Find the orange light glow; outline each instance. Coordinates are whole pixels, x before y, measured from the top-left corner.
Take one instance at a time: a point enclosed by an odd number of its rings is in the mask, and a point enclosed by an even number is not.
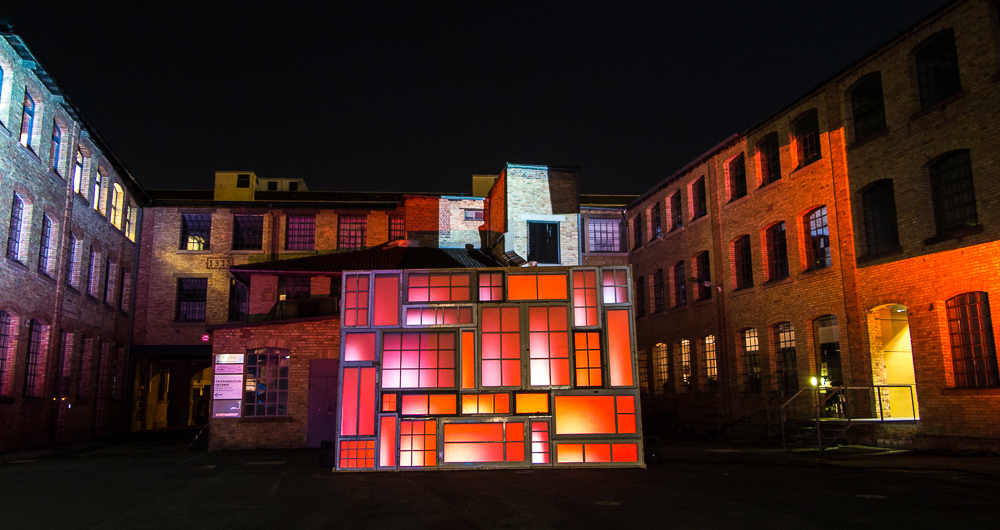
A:
[[[612,445],[612,460],[615,462],[638,462],[638,448],[637,444],[631,443],[616,443]]]
[[[556,444],[556,458],[558,463],[583,463],[583,444]]]
[[[584,458],[585,462],[611,462],[611,449],[610,444],[585,444],[584,453]]]
[[[549,411],[548,393],[519,393],[515,395],[515,411],[519,414],[531,414],[535,413],[542,414],[547,414]]]
[[[616,434],[615,409],[614,396],[592,395],[583,396],[554,396],[554,403],[555,433],[560,435],[565,434]]]

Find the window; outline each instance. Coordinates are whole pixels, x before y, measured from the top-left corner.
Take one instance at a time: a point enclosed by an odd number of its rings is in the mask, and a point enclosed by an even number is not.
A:
[[[88,342],[84,337],[81,337],[81,341],[84,346],[81,350],[78,370],[77,393],[78,397],[87,397],[88,387],[91,378],[87,354],[89,349],[91,359],[95,352],[100,352],[102,345],[100,338],[95,338]]]
[[[356,250],[365,248],[366,244],[366,226],[367,218],[363,216],[340,216],[338,220],[338,248],[343,249]]]
[[[596,271],[592,270],[578,270],[573,272],[573,292],[574,326],[598,326],[597,292],[596,279]]]
[[[210,250],[211,214],[182,214],[181,230],[180,235],[180,250],[192,250],[197,251]]]
[[[968,292],[949,299],[946,303],[955,382],[955,387],[1000,387],[1000,382],[988,296],[987,292]]]
[[[503,301],[503,273],[480,273],[478,280],[479,296],[480,301]]]
[[[774,326],[774,335],[776,370],[776,378],[780,390],[789,391],[794,391],[798,389],[798,378],[794,326],[787,321]]]
[[[921,108],[925,109],[961,91],[958,63],[954,40],[953,30],[946,30],[926,43],[915,55],[917,70],[917,79],[920,96]]]
[[[643,224],[642,217],[641,213],[637,213],[636,217],[632,221],[633,243],[633,250],[641,247],[643,239]]]
[[[111,206],[111,216],[110,221],[116,228],[121,229],[123,222],[122,215],[124,211],[124,193],[122,188],[118,183],[114,183],[112,187]]]
[[[569,340],[567,310],[565,306],[544,307],[532,306],[528,308],[529,338],[529,377],[531,386],[566,386],[570,385]]]
[[[690,340],[684,339],[678,343],[678,356],[680,364],[680,369],[681,375],[679,383],[683,386],[687,386],[691,384],[692,370],[690,352]]]
[[[728,171],[730,187],[730,201],[738,199],[747,195],[746,171],[745,164],[745,155],[741,153],[729,162],[728,167]]]
[[[832,264],[826,206],[817,209],[808,214],[805,219],[805,229],[807,240],[806,248],[808,269],[812,270],[830,267]]]
[[[389,220],[390,224],[389,237],[389,241],[402,240],[406,239],[405,220],[403,217],[390,217]]]
[[[875,255],[890,251],[899,247],[899,241],[893,183],[891,179],[884,179],[875,182],[862,192],[862,206],[864,214],[866,250],[868,255]]]
[[[369,326],[369,305],[370,277],[366,274],[347,274],[345,280],[345,293],[343,325],[348,326]]]
[[[75,153],[74,162],[72,173],[73,183],[73,189],[75,193],[81,193],[83,182],[83,175],[84,157],[82,151],[78,148]]]
[[[24,213],[24,204],[20,197],[15,194],[13,199],[11,213],[6,254],[7,258],[18,262],[20,257],[22,228]]]
[[[817,319],[814,324],[815,334],[815,342],[818,346],[819,356],[820,386],[830,385],[839,387],[843,382],[839,337],[839,324],[835,315],[826,315]]]
[[[249,306],[249,290],[247,286],[235,279],[230,279],[228,322],[245,322],[248,320]]]
[[[658,313],[664,311],[665,307],[664,298],[664,291],[663,270],[659,269],[653,274],[653,295],[654,307],[653,312]]]
[[[855,142],[860,142],[885,129],[886,123],[881,77],[878,71],[862,79],[851,92],[851,102],[853,114]]]
[[[521,352],[520,329],[520,311],[518,307],[505,306],[499,307],[482,307],[481,338],[481,365],[482,387],[521,386]]]
[[[50,154],[50,167],[57,173],[59,173],[59,168],[60,154],[62,131],[57,122],[53,121],[53,127],[51,139]]]
[[[464,220],[469,221],[484,221],[484,211],[477,209],[464,209]]]
[[[698,300],[706,300],[712,298],[711,272],[710,263],[710,259],[708,251],[704,251],[697,255],[696,260],[696,273],[698,281]]]
[[[401,333],[385,333],[383,340],[382,368],[382,388],[454,388],[456,384],[456,352],[454,332],[405,332]]]
[[[528,261],[533,262],[549,264],[556,264],[560,263],[559,251],[559,223],[539,222],[527,222],[528,234]]]
[[[717,363],[715,337],[711,334],[702,339],[703,359],[703,374],[705,378],[704,383],[705,388],[710,391],[715,391],[717,384]]]
[[[288,412],[289,374],[290,356],[288,350],[273,348],[261,348],[248,351],[246,358],[245,388],[243,412],[243,417],[272,416],[286,416]]]
[[[621,239],[621,228],[622,222],[620,219],[608,218],[587,218],[588,245],[588,252],[622,252],[626,250],[622,248]]]
[[[250,188],[250,174],[237,174],[237,179],[236,188]]]
[[[794,127],[799,163],[799,167],[803,167],[821,159],[821,151],[819,141],[819,133],[818,114],[816,110],[812,110],[797,121]]]
[[[687,305],[686,282],[684,261],[680,261],[674,265],[673,269],[674,289],[674,307],[683,307]]]
[[[22,146],[30,148],[31,135],[33,130],[33,124],[35,112],[35,104],[29,93],[25,90],[23,105],[19,142]]]
[[[649,370],[648,365],[649,359],[648,350],[645,348],[638,348],[637,350],[639,385],[640,392],[644,395],[648,394],[650,392],[649,381]]]
[[[278,189],[278,182],[276,181],[268,181],[267,184],[267,190],[270,191],[277,191]],[[237,187],[240,187],[239,182]],[[249,178],[247,180],[249,183]],[[243,186],[246,187],[250,187],[248,186]]]
[[[206,318],[207,284],[207,278],[179,278],[177,284],[176,316],[175,320],[178,322],[204,322]]]
[[[761,392],[761,387],[760,361],[758,333],[756,329],[745,329],[741,334],[743,360],[744,392]]]
[[[639,318],[644,317],[646,313],[646,301],[645,297],[646,293],[646,283],[644,277],[638,277],[635,282],[635,309],[636,317]]]
[[[789,268],[787,254],[786,227],[784,222],[780,222],[773,225],[766,230],[768,265],[768,280],[773,281],[779,280],[789,276]]]
[[[936,227],[939,235],[946,234],[955,230],[978,224],[975,196],[968,150],[948,152],[929,166]]]
[[[741,289],[748,288],[753,286],[753,271],[751,247],[749,235],[741,237],[734,242],[733,247],[735,270],[736,290]]]
[[[263,237],[263,215],[238,214],[234,215],[232,250],[261,250]]]
[[[574,341],[575,351],[575,370],[577,387],[602,387],[601,353],[599,332],[576,332]]]
[[[94,209],[101,213],[102,215],[106,212],[102,199],[102,182],[103,176],[99,168],[94,173],[94,180],[92,200]]]
[[[283,276],[279,278],[279,298],[286,300],[292,300],[307,299],[310,297],[311,277],[307,276]]]
[[[679,190],[670,196],[670,215],[671,219],[670,228],[671,231],[679,229],[683,226],[683,221],[681,199],[681,194]]]
[[[286,250],[313,250],[315,245],[315,215],[287,215],[286,238]],[[341,226],[344,221],[341,217]],[[339,230],[343,231],[343,227]]]
[[[666,344],[659,343],[654,346],[653,351],[654,370],[656,383],[653,389],[653,394],[665,394],[669,381],[669,358]]]
[[[110,305],[112,302],[111,282],[110,284],[111,274],[112,264],[110,260],[106,260],[104,269],[103,288],[104,302]]]
[[[7,395],[8,389],[6,383],[7,379],[8,359],[13,358],[9,353],[13,351],[12,344],[12,335],[13,329],[11,316],[6,311],[0,311],[0,395]]]
[[[70,240],[67,258],[67,269],[66,282],[71,288],[73,285],[73,281],[76,274],[77,264],[77,255],[78,241],[75,235],[70,234]]]
[[[656,202],[650,210],[650,218],[652,234],[650,239],[658,239],[662,236],[661,211],[660,203]]]
[[[289,182],[288,185],[288,191],[293,191],[291,192],[298,191],[299,182]]]
[[[757,147],[761,172],[761,185],[764,186],[781,179],[780,156],[778,138],[777,134],[770,134]]]
[[[627,271],[624,269],[607,269],[602,272],[603,301],[605,304],[620,303],[628,303],[627,280]]]
[[[29,336],[27,352],[25,375],[25,381],[23,395],[26,397],[35,397],[41,395],[42,385],[44,385],[44,372],[45,366],[44,362],[43,339],[44,326],[38,320],[32,319],[29,323]]]
[[[122,312],[127,312],[127,307],[125,294],[126,278],[127,273],[123,268],[119,267],[117,292],[118,298],[118,307]]]
[[[85,280],[81,286],[81,290],[85,292],[89,295],[93,295],[94,289],[94,275],[97,265],[97,255],[93,247],[91,246],[90,250],[87,274]]]
[[[692,220],[707,216],[707,196],[706,185],[704,177],[701,177],[693,184],[691,192],[692,206],[693,210],[692,215]]]
[[[446,273],[409,273],[407,280],[407,301],[412,302],[433,302],[466,301],[472,300],[470,290],[471,278],[469,273]]]

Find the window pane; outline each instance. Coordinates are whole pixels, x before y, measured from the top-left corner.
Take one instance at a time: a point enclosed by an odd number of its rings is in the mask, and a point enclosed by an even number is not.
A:
[[[745,164],[745,156],[741,153],[728,164],[730,187],[730,200],[734,200],[747,195],[747,190]]]
[[[953,34],[952,30],[947,30],[929,42],[916,54],[917,76],[922,108],[927,108],[959,92],[961,88]]]
[[[862,202],[864,214],[866,246],[867,255],[875,255],[892,250],[899,247],[899,242],[893,184],[892,180],[886,179],[876,183],[862,193]]]
[[[210,250],[210,245],[211,219],[211,214],[182,214],[180,245],[180,250]]]
[[[851,101],[854,121],[855,141],[859,142],[886,128],[882,86],[880,73],[876,73],[869,76],[856,87],[851,93]]]
[[[827,211],[826,207],[821,207],[809,214],[806,218],[806,224],[805,228],[807,236],[808,270],[817,269],[828,267],[832,265],[832,261],[827,218]]]
[[[367,218],[363,216],[340,216],[338,219],[338,248],[352,250],[358,250],[366,247],[366,232]]]
[[[315,246],[315,215],[288,215],[287,220],[286,249],[291,250],[313,250]]]
[[[263,228],[263,215],[248,215],[236,214],[234,218],[233,241],[233,250],[262,250]]]
[[[946,234],[951,231],[978,224],[975,194],[968,150],[950,152],[929,167],[930,173],[936,226],[939,234]]]
[[[819,141],[819,133],[818,114],[814,109],[797,122],[795,126],[795,135],[798,146],[799,164],[799,168],[807,165],[821,158],[821,151]]]

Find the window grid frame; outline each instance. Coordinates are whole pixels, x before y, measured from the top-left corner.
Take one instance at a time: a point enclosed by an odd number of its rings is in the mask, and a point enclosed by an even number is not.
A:
[[[211,250],[210,240],[212,220],[212,214],[182,214],[181,219],[181,228],[180,235],[179,250],[198,251],[204,251]]]
[[[861,80],[852,90],[850,96],[854,129],[854,139],[856,143],[861,142],[872,137],[886,128],[886,122],[884,104],[884,96],[880,72],[874,72]]]
[[[953,372],[955,387],[962,388],[991,388],[1000,387],[1000,381],[988,293],[979,291],[974,291],[960,294],[947,300],[946,309]]]
[[[830,242],[827,207],[822,206],[810,212],[805,216],[805,232],[807,240],[806,246],[808,270],[817,270],[832,267],[832,254]]]
[[[748,195],[748,189],[746,175],[746,170],[745,157],[744,153],[741,153],[729,161],[727,165],[730,189],[730,203]]]
[[[744,392],[749,393],[760,393],[762,390],[759,338],[756,328],[749,328],[740,332],[741,345],[744,382]]]
[[[291,365],[287,350],[283,350],[275,348],[262,348],[254,350],[249,350],[246,354],[243,412],[243,417],[284,417],[289,415],[289,374]],[[263,396],[264,402],[260,403],[260,394],[259,389],[261,377],[268,378],[269,384],[277,383],[277,389],[271,389],[266,384]],[[252,379],[254,386],[254,390],[247,389]],[[271,376],[267,373],[276,369],[277,375]],[[262,356],[264,361],[260,363]]]
[[[733,242],[733,249],[735,273],[735,290],[747,289],[754,287],[753,274],[752,252],[749,235],[744,235]]]
[[[177,278],[177,285],[175,322],[205,322],[207,317],[207,300],[208,278]]]
[[[664,395],[669,385],[669,355],[667,345],[663,343],[656,343],[653,348],[653,357],[655,381],[652,392],[655,395]]]
[[[705,378],[704,382],[704,388],[709,391],[716,391],[718,383],[718,364],[715,335],[707,335],[701,339],[702,353],[703,360],[702,372]]]
[[[264,215],[260,214],[234,214],[233,225],[232,250],[263,250],[263,235]]]
[[[814,163],[822,158],[822,151],[820,145],[818,115],[818,111],[814,109],[805,114],[796,121],[794,129],[800,168]]]
[[[978,217],[973,176],[971,170],[971,162],[968,149],[948,152],[929,165],[929,169],[935,224],[938,234],[943,235],[978,224]]]
[[[894,196],[894,187],[892,179],[882,179],[874,183],[862,192],[861,197],[864,214],[865,242],[866,254],[870,256],[886,253],[899,248],[898,222]]]
[[[24,222],[24,201],[15,193],[13,197],[12,204],[6,253],[6,257],[10,260],[20,262],[21,246],[22,230]]]
[[[798,381],[797,358],[794,325],[789,322],[783,322],[773,326],[773,333],[775,349],[776,375],[779,391],[798,391]]]
[[[764,138],[758,145],[758,154],[761,170],[761,187],[771,184],[781,179],[780,147],[777,133],[772,133]]]
[[[25,371],[25,379],[23,393],[24,397],[37,397],[41,395],[44,384],[44,353],[42,349],[43,333],[43,326],[36,318],[29,321],[28,343],[26,352]]]
[[[945,30],[929,40],[914,54],[917,74],[917,82],[922,110],[929,108],[961,91],[961,81],[953,30]]]
[[[367,226],[367,217],[362,215],[340,215],[338,218],[338,249],[349,250],[360,250],[366,248]]]
[[[296,251],[302,250],[307,251],[315,249],[315,215],[306,215],[288,214],[286,217],[286,234],[285,249]]]
[[[612,218],[590,217],[587,220],[588,242],[588,252],[601,252],[618,253],[623,252],[621,241],[621,220]]]
[[[768,258],[768,281],[777,281],[789,277],[790,271],[787,250],[787,229],[785,221],[782,221],[774,224],[766,230],[766,234]]]
[[[685,276],[686,274],[684,261],[682,260],[674,264],[672,268],[672,273],[674,284],[674,308],[681,308],[686,307],[688,303],[687,296],[686,280]]]

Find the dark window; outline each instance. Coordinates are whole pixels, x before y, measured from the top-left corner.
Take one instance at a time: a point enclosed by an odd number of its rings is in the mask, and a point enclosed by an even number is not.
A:
[[[705,179],[702,177],[695,182],[692,188],[692,195],[691,195],[693,211],[692,220],[704,217],[707,213],[707,195]]]
[[[182,214],[182,218],[179,249],[184,250],[210,250],[211,214]]]
[[[730,201],[743,197],[747,195],[747,189],[745,163],[745,157],[742,153],[729,162],[728,169],[730,188]]]
[[[988,296],[987,292],[968,292],[947,300],[947,310],[952,357],[956,387],[996,387],[1000,384]]]
[[[12,205],[6,254],[7,258],[15,261],[19,261],[20,251],[20,245],[24,208],[23,201],[15,194],[13,200]]]
[[[247,286],[240,282],[234,279],[230,279],[229,306],[228,317],[228,321],[233,322],[246,322],[248,318],[249,306],[249,290]]]
[[[338,217],[338,248],[352,250],[364,249],[366,245],[366,228],[367,218],[363,216],[348,216],[344,215]]]
[[[52,223],[48,215],[43,215],[42,230],[41,232],[38,271],[39,272],[48,276],[52,231]]]
[[[819,386],[830,384],[834,386],[839,386],[843,384],[843,373],[839,340],[839,324],[835,315],[826,315],[816,319],[814,326],[815,333],[814,340],[818,346],[820,358],[819,363],[820,378]]]
[[[794,129],[798,149],[799,167],[803,167],[821,159],[821,151],[819,141],[819,128],[817,111],[812,110],[796,122]]]
[[[742,236],[734,242],[733,248],[736,278],[736,289],[748,288],[753,286],[753,276],[751,246],[749,236]]]
[[[110,295],[111,295],[110,288],[111,284],[110,283],[111,277],[110,273],[111,269],[111,264],[110,260],[106,260],[102,285],[103,285],[103,291],[104,299],[105,303],[110,304],[111,300]]]
[[[51,139],[50,154],[50,166],[57,174],[60,155],[61,140],[62,132],[57,123],[53,122],[53,127]]]
[[[24,396],[29,397],[38,396],[40,392],[39,386],[44,382],[42,378],[44,368],[42,342],[43,326],[39,321],[32,319],[29,323],[29,337],[26,362],[25,377]]]
[[[968,151],[962,150],[948,153],[929,166],[936,227],[939,234],[946,234],[957,229],[976,225],[978,222],[974,188]]]
[[[958,63],[954,40],[953,30],[946,30],[925,44],[916,54],[917,77],[921,104],[921,108],[925,109],[961,91]]]
[[[299,186],[299,182],[289,182],[288,185],[288,190],[291,191],[298,191]]]
[[[611,218],[587,218],[587,228],[589,252],[623,252],[621,233],[622,220]]]
[[[284,295],[285,300],[307,299],[310,297],[311,277],[307,276],[282,276],[279,282],[279,295]]]
[[[528,261],[551,264],[560,263],[559,258],[559,223],[535,222],[528,222]]]
[[[484,221],[484,211],[476,209],[465,209],[464,212],[464,219],[467,221]]]
[[[659,239],[662,235],[662,224],[660,203],[656,202],[650,210],[650,218],[652,233],[651,239]]]
[[[12,319],[8,313],[4,311],[0,311],[0,395],[5,395],[8,389],[5,388],[6,372],[8,369],[8,359],[13,358],[9,354],[11,350]]]
[[[808,214],[805,219],[805,231],[807,235],[807,262],[809,270],[824,268],[832,265],[827,214],[827,210],[825,206],[817,209]]]
[[[250,188],[250,174],[237,174],[237,179],[236,188]]]
[[[882,86],[880,73],[876,72],[868,76],[858,83],[851,93],[851,102],[853,113],[855,141],[859,142],[886,128],[886,124]]]
[[[33,129],[33,124],[35,109],[35,104],[29,93],[25,91],[23,103],[21,126],[19,141],[20,144],[26,147],[30,147],[31,134]]]
[[[743,353],[744,381],[744,391],[754,393],[761,391],[760,357],[759,350],[759,339],[756,329],[746,329],[741,334],[741,338]]]
[[[673,266],[674,288],[674,297],[675,307],[682,307],[687,305],[685,268],[684,262],[680,261]]]
[[[640,277],[635,280],[635,307],[636,317],[644,317],[646,313],[646,283],[644,277]]]
[[[267,190],[270,191],[277,191],[278,189],[278,182],[276,181],[268,181],[267,184]]]
[[[778,138],[777,134],[771,134],[762,141],[758,146],[758,153],[761,170],[761,186],[766,185],[781,179],[780,156]]]
[[[234,217],[232,250],[262,250],[263,228],[263,215],[258,215],[236,214]]]
[[[117,292],[119,299],[119,304],[118,306],[121,311],[126,312],[128,309],[125,296],[126,276],[126,271],[120,267],[118,277],[119,279]]]
[[[696,270],[698,281],[698,300],[704,300],[712,298],[710,259],[708,251],[699,253],[696,259]]]
[[[893,184],[892,179],[884,179],[873,184],[862,193],[862,204],[864,215],[866,246],[867,255],[875,255],[892,250],[899,247],[899,242]]]
[[[780,390],[793,391],[798,389],[798,379],[795,338],[793,325],[788,322],[778,324],[774,328],[774,341],[776,353],[776,378]]]
[[[643,225],[642,216],[639,212],[632,221],[633,241],[633,249],[637,249],[642,246],[643,238]]]
[[[670,229],[671,231],[679,229],[683,226],[682,215],[681,194],[679,190],[670,196],[670,208],[671,224]]]
[[[207,278],[179,278],[177,284],[176,321],[181,322],[203,322],[206,318],[207,284]]]
[[[90,253],[87,274],[85,281],[81,286],[81,290],[85,291],[89,295],[94,295],[94,273],[97,266],[97,255],[93,247],[90,247]]]
[[[768,255],[768,279],[772,281],[788,277],[789,271],[787,253],[786,227],[784,222],[779,222],[766,230],[767,247]]]
[[[315,245],[315,215],[288,215],[286,219],[287,220],[286,233],[286,249],[291,250],[313,250]]]
[[[390,241],[406,239],[405,220],[403,217],[390,217],[390,228],[389,239]]]
[[[286,416],[288,412],[288,400],[290,355],[287,350],[272,348],[262,348],[248,351],[246,358],[245,390],[243,417],[266,416]]]
[[[75,236],[71,234],[70,237],[69,249],[67,255],[67,268],[66,281],[69,286],[73,287],[73,280],[76,273],[78,240]]]
[[[665,308],[664,299],[664,285],[663,270],[659,269],[654,273],[653,280],[654,313],[662,312]]]

